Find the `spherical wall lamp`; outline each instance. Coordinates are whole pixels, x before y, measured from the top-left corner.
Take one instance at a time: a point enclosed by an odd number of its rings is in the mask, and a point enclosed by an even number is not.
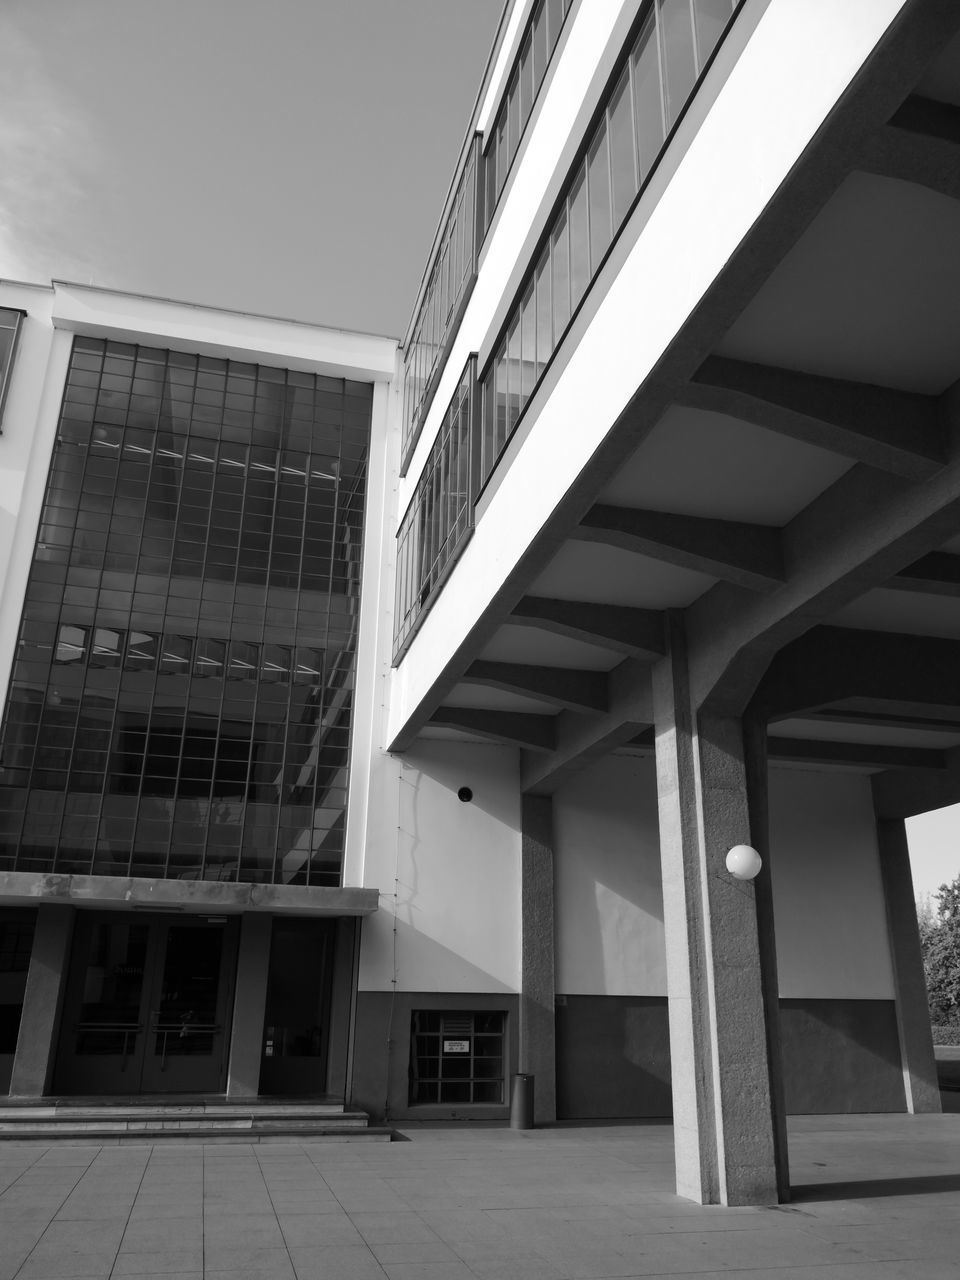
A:
[[[726,866],[729,873],[736,878],[742,880],[753,880],[762,868],[762,860],[757,850],[747,845],[737,845],[730,849],[726,856]]]

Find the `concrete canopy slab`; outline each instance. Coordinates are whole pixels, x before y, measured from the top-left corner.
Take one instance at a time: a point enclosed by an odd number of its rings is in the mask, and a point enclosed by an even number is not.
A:
[[[256,912],[328,916],[359,916],[372,914],[378,908],[379,890],[372,888],[313,886],[173,880],[146,878],[51,874],[28,872],[1,872],[0,877],[0,903],[59,903],[89,908],[228,913]]]

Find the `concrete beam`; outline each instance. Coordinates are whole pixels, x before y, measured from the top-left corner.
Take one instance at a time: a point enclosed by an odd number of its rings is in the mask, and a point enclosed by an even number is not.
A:
[[[636,661],[624,661],[609,675],[610,710],[603,715],[588,716],[564,712],[556,719],[556,738],[554,748],[549,754],[524,754],[521,758],[521,788],[524,794],[551,795],[567,779],[595,760],[624,745],[653,722],[650,666]]]
[[[634,607],[561,600],[524,595],[506,620],[509,624],[536,627],[551,633],[606,648],[630,657],[652,660],[664,653],[663,616],[661,611]]]
[[[688,569],[713,576],[753,591],[768,591],[782,584],[784,573],[779,534],[776,529],[764,526],[598,504],[588,511],[572,534],[574,538],[632,551]]]
[[[937,398],[713,356],[708,359],[678,395],[678,403],[727,415],[828,450],[845,457],[913,479],[926,479],[945,465],[944,425]]]
[[[772,661],[767,672],[758,685],[753,706],[758,715],[768,720],[807,710],[830,707],[838,716],[850,711],[855,716],[894,715],[903,723],[915,718],[919,725],[933,718],[954,723],[960,720],[960,642],[943,638],[819,625],[783,648]]]
[[[916,184],[955,199],[960,199],[960,107],[911,94],[889,121],[866,145],[857,166],[865,171],[885,177]]]
[[[471,664],[462,678],[463,683],[480,685],[543,700],[574,711],[605,711],[607,707],[607,673],[581,670],[479,660]]]
[[[804,632],[872,588],[886,585],[892,577],[960,532],[960,450],[954,442],[949,464],[929,480],[910,484],[906,479],[857,464],[782,529],[787,582],[773,595],[749,594],[723,582],[692,604],[687,611],[692,683],[699,706],[708,699],[719,708],[745,708],[772,657]]]
[[[878,820],[896,821],[960,802],[960,747],[945,751],[946,768],[937,771],[915,770],[890,770],[876,774],[872,780],[874,805]]]
[[[947,766],[947,754],[942,750],[934,749],[824,740],[815,740],[770,736],[768,740],[768,754],[771,759],[801,763],[815,763],[861,767],[869,769],[925,769],[944,770]]]
[[[960,556],[943,552],[932,552],[897,573],[885,586],[896,590],[955,597],[960,596]]]
[[[433,713],[429,723],[462,730],[468,733],[504,744],[541,752],[553,751],[556,743],[555,717],[537,714],[442,706]]]

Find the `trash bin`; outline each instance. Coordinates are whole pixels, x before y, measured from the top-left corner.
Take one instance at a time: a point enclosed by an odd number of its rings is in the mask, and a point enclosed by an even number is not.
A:
[[[530,1129],[534,1127],[534,1076],[530,1074],[515,1074],[512,1079],[510,1115],[510,1127],[514,1129]]]

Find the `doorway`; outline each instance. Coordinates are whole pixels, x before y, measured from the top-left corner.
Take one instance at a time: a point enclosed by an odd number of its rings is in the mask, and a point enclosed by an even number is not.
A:
[[[215,1094],[224,1092],[229,1039],[228,1014],[236,957],[237,921],[221,918],[170,916],[137,917],[130,914],[80,912],[77,918],[54,1083],[56,1093],[72,1095],[127,1095],[177,1093]]]

